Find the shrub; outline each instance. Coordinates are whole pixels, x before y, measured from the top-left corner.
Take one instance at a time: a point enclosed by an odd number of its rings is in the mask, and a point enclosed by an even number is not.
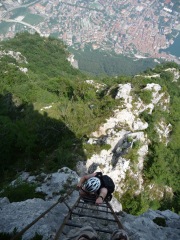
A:
[[[140,97],[142,101],[146,104],[150,104],[152,100],[152,91],[148,90],[142,90],[139,94]]]
[[[166,223],[165,219],[160,217],[155,217],[157,218],[153,219],[153,222],[157,224],[159,226],[166,227]]]
[[[18,233],[16,228],[15,227],[12,233],[10,233],[0,232],[0,239],[3,240],[10,240]],[[19,237],[18,239],[17,237],[17,240],[21,240],[22,238],[23,237]]]
[[[28,199],[37,198],[43,198],[44,200],[44,195],[39,193],[36,193],[35,190],[37,186],[34,184],[25,183],[21,183],[15,186],[10,186],[6,187],[2,193],[1,192],[0,197],[6,197],[8,198],[10,202],[16,202],[23,201]]]
[[[84,144],[84,149],[86,149],[86,153],[88,159],[89,158],[94,154],[97,154],[101,152],[104,148],[104,150],[109,150],[111,147],[111,145],[107,144]]]
[[[37,233],[35,235],[31,240],[42,240],[43,238],[43,236]]]
[[[138,151],[141,146],[141,142],[140,141],[136,141],[135,143],[134,141],[132,148],[130,149],[129,150],[127,154],[126,153],[124,157],[131,160],[131,163],[137,163],[138,159]]]
[[[0,239],[3,240],[11,240],[15,235],[16,237],[17,232],[16,229],[12,232],[14,233],[3,233],[5,232],[0,233]],[[37,232],[34,237],[29,240],[42,240],[43,238],[43,236],[38,234]],[[15,239],[20,240],[22,239],[22,236],[19,237]]]

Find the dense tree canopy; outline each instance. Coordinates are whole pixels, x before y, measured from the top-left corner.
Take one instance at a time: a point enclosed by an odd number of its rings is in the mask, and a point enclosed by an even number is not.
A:
[[[121,54],[122,55],[117,55],[116,53],[108,51],[99,50],[99,49],[95,50],[90,46],[92,45],[86,45],[85,49],[81,50],[78,50],[70,49],[75,55],[75,57],[78,61],[79,68],[80,70],[90,74],[97,75],[107,75],[111,76],[126,75],[133,75],[138,74],[142,72],[148,68],[153,68],[156,64],[153,59],[149,58],[135,59],[132,57],[128,57]]]

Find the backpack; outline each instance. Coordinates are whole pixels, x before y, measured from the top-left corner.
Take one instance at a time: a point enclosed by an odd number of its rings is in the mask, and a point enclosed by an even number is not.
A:
[[[114,192],[115,188],[115,185],[112,179],[107,175],[103,175],[101,179],[104,186],[105,187],[108,189],[108,193],[110,193],[110,194]]]
[[[99,171],[96,176],[97,177],[101,180],[102,184],[102,186],[108,189],[108,193],[106,199],[107,201],[111,201],[112,197],[112,193],[113,193],[115,189],[115,185],[112,179],[107,175],[102,175],[101,171],[100,173]]]

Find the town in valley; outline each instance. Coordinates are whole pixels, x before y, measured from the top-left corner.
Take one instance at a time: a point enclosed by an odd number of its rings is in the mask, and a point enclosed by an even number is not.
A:
[[[0,0],[0,39],[2,40],[14,37],[16,33],[22,31],[37,32],[43,36],[53,36],[63,40],[67,45],[77,49],[83,49],[86,44],[91,44],[93,49],[113,50],[117,54],[123,54],[129,56],[134,56],[138,58],[161,58],[172,61],[180,62],[180,58],[167,53],[163,50],[168,48],[174,41],[178,35],[180,30],[180,5],[179,1],[163,0],[77,0],[68,0],[64,1],[58,0]]]

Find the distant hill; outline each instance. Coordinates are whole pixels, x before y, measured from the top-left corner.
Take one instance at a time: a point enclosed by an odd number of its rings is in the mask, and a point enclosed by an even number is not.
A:
[[[130,57],[122,55],[118,55],[111,51],[99,50],[101,49],[93,50],[94,49],[90,45],[86,45],[86,47],[82,50],[76,50],[72,48],[69,48],[71,52],[75,55],[75,59],[79,60],[78,61],[78,65],[80,70],[89,74],[96,75],[107,75],[112,76],[123,75],[127,75],[131,76],[144,71],[148,68],[152,68],[156,66],[158,61],[160,63],[164,62],[160,59],[156,60],[151,58],[140,58]]]

